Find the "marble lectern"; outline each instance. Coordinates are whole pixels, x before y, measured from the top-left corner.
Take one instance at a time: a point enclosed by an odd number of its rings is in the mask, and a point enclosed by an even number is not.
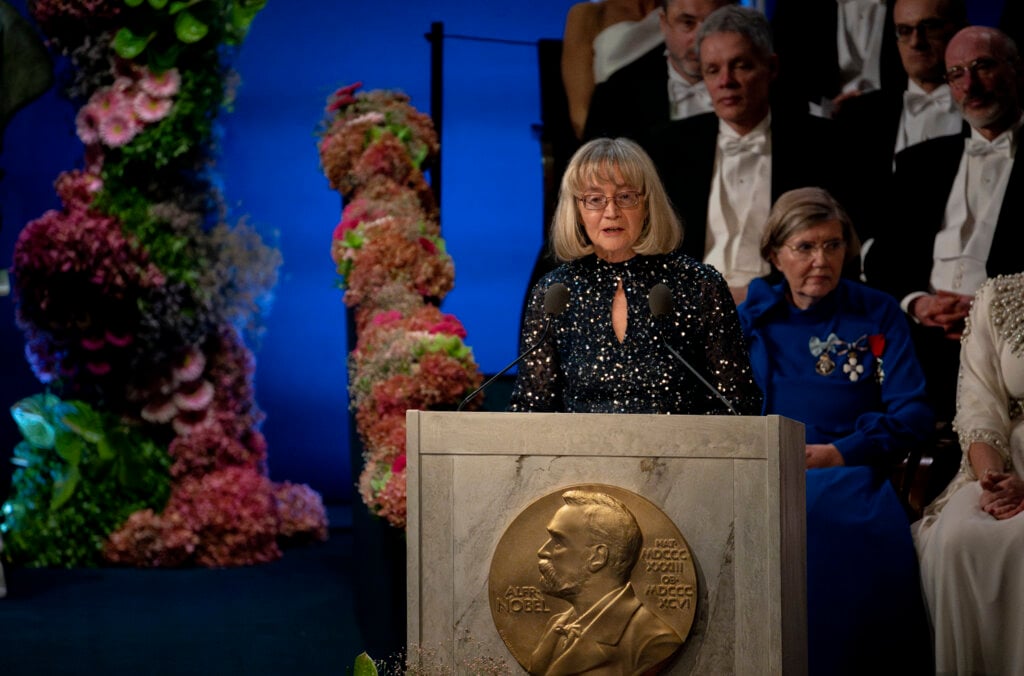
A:
[[[692,553],[699,581],[696,616],[688,638],[664,673],[673,674],[732,674],[800,676],[807,673],[805,544],[804,425],[780,416],[707,416],[407,411],[408,524],[407,531],[408,654],[411,661],[453,673],[487,673],[487,663],[518,666],[496,629],[489,604],[488,577],[496,545],[513,518],[534,501],[564,486],[585,483],[607,484],[634,492],[660,508],[678,526]]]

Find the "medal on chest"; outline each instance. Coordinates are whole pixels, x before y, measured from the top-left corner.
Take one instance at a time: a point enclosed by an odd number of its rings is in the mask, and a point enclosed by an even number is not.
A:
[[[815,372],[822,376],[830,376],[837,367],[837,362],[842,362],[841,371],[852,382],[857,382],[864,374],[863,356],[870,350],[876,358],[874,376],[877,382],[881,383],[884,376],[880,355],[884,347],[884,337],[879,334],[869,336],[865,334],[853,341],[846,341],[840,338],[835,333],[831,333],[823,340],[813,335],[809,341],[809,349],[815,360]]]

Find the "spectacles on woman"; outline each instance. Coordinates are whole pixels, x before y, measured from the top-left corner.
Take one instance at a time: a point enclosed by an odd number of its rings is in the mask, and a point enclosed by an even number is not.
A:
[[[577,197],[585,209],[596,211],[605,209],[610,201],[614,201],[617,207],[621,209],[633,209],[639,206],[642,195],[639,191],[623,191],[617,193],[613,196],[609,196],[602,194],[586,194]]]
[[[846,242],[841,239],[832,239],[819,244],[808,242],[800,242],[794,245],[784,244],[782,246],[790,250],[795,257],[802,259],[808,259],[812,258],[815,252],[820,250],[827,257],[833,256],[843,251],[846,246]]]

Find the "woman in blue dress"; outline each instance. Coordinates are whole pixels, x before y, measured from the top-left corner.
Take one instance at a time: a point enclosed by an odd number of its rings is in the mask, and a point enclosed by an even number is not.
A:
[[[908,518],[887,476],[915,444],[924,442],[935,423],[925,399],[924,378],[911,344],[907,321],[894,298],[841,276],[845,267],[859,256],[859,243],[847,213],[824,189],[807,187],[782,194],[773,207],[762,240],[761,253],[782,276],[781,283],[755,279],[739,312],[756,381],[764,393],[764,413],[782,415],[804,423],[806,431],[807,554],[809,667],[812,675],[883,673],[931,673],[930,638]]]

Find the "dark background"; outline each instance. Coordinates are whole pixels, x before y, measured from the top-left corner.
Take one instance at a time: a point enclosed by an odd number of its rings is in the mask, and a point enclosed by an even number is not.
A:
[[[537,39],[560,38],[566,12],[575,0],[526,0],[498,3],[438,0],[431,3],[297,0],[271,0],[257,17],[234,63],[242,80],[233,111],[222,114],[222,155],[218,167],[234,218],[244,217],[282,251],[284,263],[262,341],[255,346],[257,401],[267,415],[263,428],[269,442],[270,474],[275,479],[309,484],[333,504],[350,501],[352,479],[349,467],[345,311],[329,249],[342,204],[320,171],[315,134],[327,97],[338,87],[361,80],[365,89],[400,89],[411,96],[413,106],[430,113],[430,45],[425,37],[434,21],[445,24],[442,231],[456,266],[456,287],[441,306],[462,321],[482,372],[493,374],[516,357],[519,311],[542,236],[543,220]],[[4,133],[0,165],[0,268],[9,268],[18,231],[29,221],[59,204],[51,184],[61,171],[80,166],[82,148],[74,134],[73,109],[53,89],[14,116]],[[0,296],[0,408],[41,390],[25,360],[23,336],[14,323],[14,299]],[[10,416],[0,410],[0,501],[6,497],[11,468],[8,459],[20,436]],[[995,25],[1004,0],[969,0],[973,23]],[[9,0],[24,15],[26,0]]]

